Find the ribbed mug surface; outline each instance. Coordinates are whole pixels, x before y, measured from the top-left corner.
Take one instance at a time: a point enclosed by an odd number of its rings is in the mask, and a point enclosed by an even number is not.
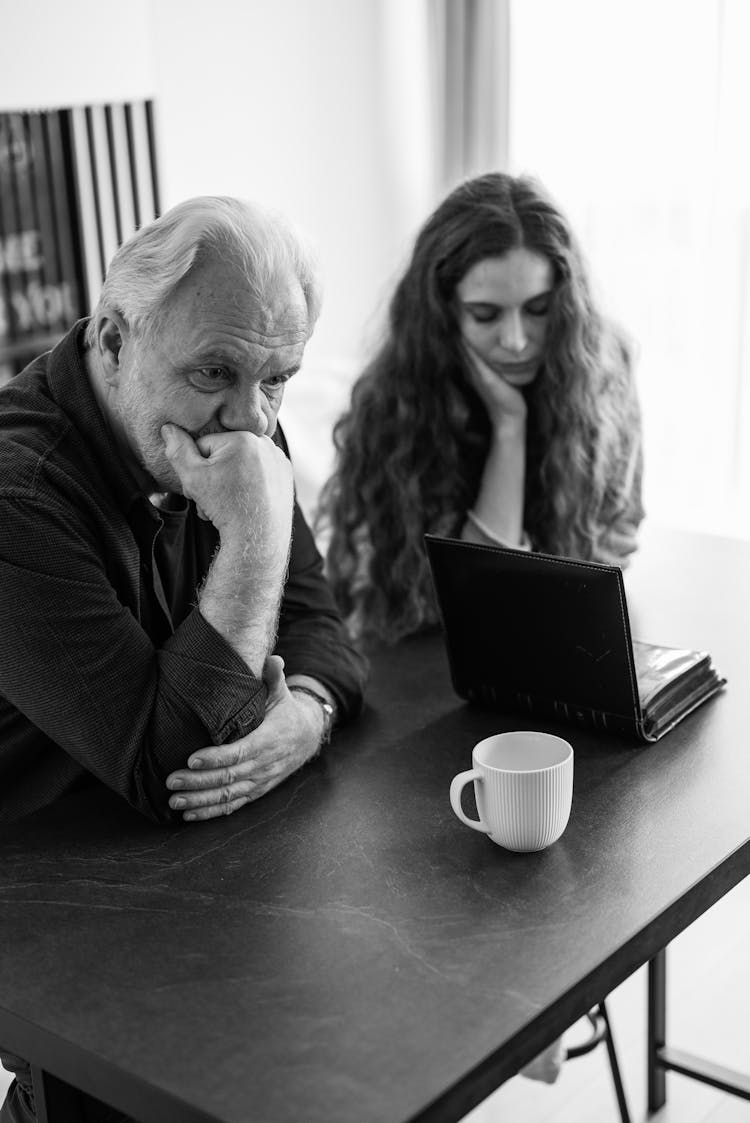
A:
[[[518,851],[535,851],[547,847],[561,836],[568,822],[571,807],[573,770],[571,757],[568,761],[540,771],[510,772],[483,770],[483,778],[475,781],[476,800],[480,818],[490,829],[490,837],[504,847]]]
[[[570,815],[573,785],[573,750],[569,743],[554,735],[531,731],[501,733],[485,739],[475,746],[472,755],[473,769],[455,776],[451,786],[451,802],[458,817],[470,827],[488,833],[493,841],[510,850],[527,852],[541,850],[553,843],[563,834]],[[473,779],[479,820],[469,819],[461,804],[462,788]]]

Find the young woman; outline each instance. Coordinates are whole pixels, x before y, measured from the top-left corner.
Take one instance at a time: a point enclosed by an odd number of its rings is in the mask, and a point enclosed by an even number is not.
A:
[[[641,519],[641,427],[630,350],[622,334],[606,321],[594,303],[582,256],[567,220],[535,180],[490,173],[462,184],[439,206],[418,235],[411,260],[393,295],[386,339],[353,388],[350,409],[335,426],[336,467],[321,497],[320,522],[329,534],[328,571],[335,593],[355,635],[392,642],[438,620],[423,540],[426,532],[626,565]]]

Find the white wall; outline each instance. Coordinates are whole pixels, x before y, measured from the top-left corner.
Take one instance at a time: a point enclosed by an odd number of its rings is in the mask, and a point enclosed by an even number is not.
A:
[[[391,143],[394,116],[382,93],[392,40],[389,23],[390,5],[379,0],[261,0],[245,3],[229,0],[162,0],[153,4],[154,34],[160,109],[160,140],[167,202],[193,194],[222,192],[257,197],[278,206],[305,228],[320,246],[326,280],[326,303],[314,342],[315,351],[347,356],[357,352],[375,302],[425,207],[425,200],[404,198],[400,147]]]
[[[150,22],[151,0],[128,0],[127,5],[110,0],[0,0],[0,111],[73,106],[107,100],[112,102],[149,97],[154,93],[153,47]]]
[[[127,6],[107,0],[0,0],[3,32],[0,36],[0,110],[155,98],[163,208],[198,193],[233,194],[259,199],[285,210],[318,244],[326,279],[326,302],[312,346],[314,354],[356,362],[379,300],[386,291],[419,222],[432,206],[425,58],[410,49],[409,26],[426,18],[423,0],[167,0],[129,0]]]

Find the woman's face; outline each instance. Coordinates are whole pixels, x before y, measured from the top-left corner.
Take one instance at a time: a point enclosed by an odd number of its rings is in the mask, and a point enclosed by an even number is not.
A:
[[[502,255],[483,259],[470,268],[456,287],[459,326],[463,343],[501,377],[516,388],[533,383],[544,357],[548,317],[554,281],[552,265],[548,258],[520,246]]]

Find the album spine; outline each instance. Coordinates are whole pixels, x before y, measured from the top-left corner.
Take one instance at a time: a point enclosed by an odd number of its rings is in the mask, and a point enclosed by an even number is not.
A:
[[[502,696],[492,688],[465,691],[462,695],[470,701],[510,711],[532,714],[536,717],[551,719],[617,734],[635,736],[640,740],[644,740],[644,734],[638,714],[626,715],[577,705],[558,700],[527,694],[517,694],[513,696]]]

